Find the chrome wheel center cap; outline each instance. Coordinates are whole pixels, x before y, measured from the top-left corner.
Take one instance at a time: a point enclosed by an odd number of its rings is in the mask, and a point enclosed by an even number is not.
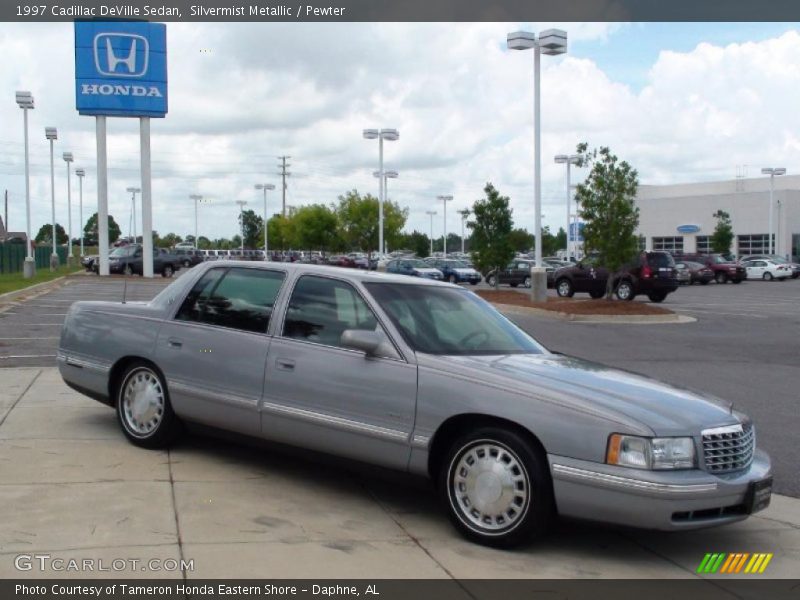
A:
[[[478,476],[475,483],[475,499],[476,503],[485,506],[489,505],[497,501],[501,497],[503,490],[503,486],[499,477],[494,473],[489,471],[485,471]]]

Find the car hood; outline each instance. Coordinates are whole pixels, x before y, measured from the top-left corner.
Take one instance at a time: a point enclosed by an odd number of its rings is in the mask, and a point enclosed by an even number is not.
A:
[[[472,268],[457,268],[452,270],[455,272],[461,275],[476,275],[478,274],[476,270]]]
[[[572,357],[555,354],[536,355],[448,356],[425,356],[437,364],[437,368],[451,369],[463,376],[470,370],[478,385],[482,382],[521,392],[533,400],[538,399],[572,405],[583,411],[589,410],[611,420],[625,421],[634,420],[657,435],[698,435],[702,429],[736,423],[740,420],[734,415],[732,403],[712,396],[686,390],[643,376]]]
[[[429,268],[421,267],[416,267],[415,266],[414,271],[420,273],[440,273],[439,269],[427,267]]]

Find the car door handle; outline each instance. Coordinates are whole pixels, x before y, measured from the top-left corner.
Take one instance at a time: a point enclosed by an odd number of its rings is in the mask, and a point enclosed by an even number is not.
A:
[[[275,363],[277,368],[280,370],[289,371],[293,371],[295,367],[295,361],[288,359],[278,358]]]
[[[169,339],[168,342],[169,347],[177,349],[180,349],[182,346],[182,342],[178,340],[173,338],[174,339]]]

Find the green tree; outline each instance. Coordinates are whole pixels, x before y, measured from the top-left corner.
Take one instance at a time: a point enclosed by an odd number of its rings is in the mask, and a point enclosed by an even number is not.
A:
[[[718,220],[710,240],[713,252],[726,254],[730,253],[730,251],[734,236],[730,214],[722,210],[717,210],[712,216]]]
[[[379,237],[379,200],[368,194],[362,198],[356,190],[352,190],[338,198],[338,204],[334,207],[339,227],[339,233],[349,248],[371,252],[378,249]],[[388,201],[384,205],[384,238],[388,247],[398,247],[408,215],[408,209],[401,209],[397,203]]]
[[[416,230],[411,233],[401,234],[398,245],[398,249],[405,249],[413,251],[418,257],[423,258],[428,256],[430,251],[430,239],[427,235]]]
[[[291,212],[285,216],[278,214],[269,219],[268,224],[269,247],[270,251],[275,250],[287,250],[297,247],[292,213]]]
[[[263,219],[252,210],[241,211],[238,218],[240,230],[244,239],[244,244],[245,248],[253,249],[259,246],[259,240],[263,240]]]
[[[331,251],[338,245],[337,216],[332,209],[322,204],[313,204],[299,207],[292,216],[293,225],[298,247],[310,250]]]
[[[514,256],[514,250],[509,241],[509,235],[512,229],[512,211],[509,205],[509,198],[500,195],[491,183],[487,183],[484,189],[487,198],[478,200],[473,204],[473,219],[466,224],[471,231],[471,253],[474,264],[480,272],[485,273],[494,269],[500,270],[505,267]],[[496,277],[496,285],[500,279]]]
[[[198,249],[210,249],[211,247],[211,242],[208,238],[203,236],[199,236],[198,239],[198,243],[197,245]]]
[[[84,236],[94,243],[99,243],[98,230],[98,214],[95,212],[87,221],[84,227]],[[119,226],[114,219],[112,215],[108,214],[108,235],[109,243],[112,244],[118,240],[121,234],[121,231]]]
[[[171,232],[160,238],[160,247],[172,247],[181,242],[182,242],[182,237],[174,233]]]
[[[515,228],[509,234],[508,239],[510,246],[516,251],[523,252],[527,252],[534,246],[535,240],[534,235],[531,234],[523,228]]]
[[[52,243],[52,224],[47,224],[42,226],[35,237],[34,241],[38,244],[51,245]],[[68,237],[63,227],[58,223],[55,224],[56,234],[56,241],[57,245],[62,245],[68,242]]]
[[[619,273],[623,266],[636,256],[638,249],[638,239],[634,233],[639,223],[639,211],[635,204],[635,198],[638,186],[638,173],[625,161],[621,161],[606,147],[589,151],[586,143],[578,144],[577,151],[581,158],[581,165],[592,167],[585,181],[577,186],[576,197],[580,204],[580,215],[585,224],[583,231],[585,251],[597,253],[599,261],[613,274]],[[610,276],[607,283],[606,298],[611,299],[618,277]]]

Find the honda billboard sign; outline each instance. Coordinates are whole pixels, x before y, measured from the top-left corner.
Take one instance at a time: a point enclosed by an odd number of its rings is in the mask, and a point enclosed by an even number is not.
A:
[[[131,22],[75,21],[76,107],[81,115],[136,117],[164,117],[167,111],[166,25],[159,23]]]

